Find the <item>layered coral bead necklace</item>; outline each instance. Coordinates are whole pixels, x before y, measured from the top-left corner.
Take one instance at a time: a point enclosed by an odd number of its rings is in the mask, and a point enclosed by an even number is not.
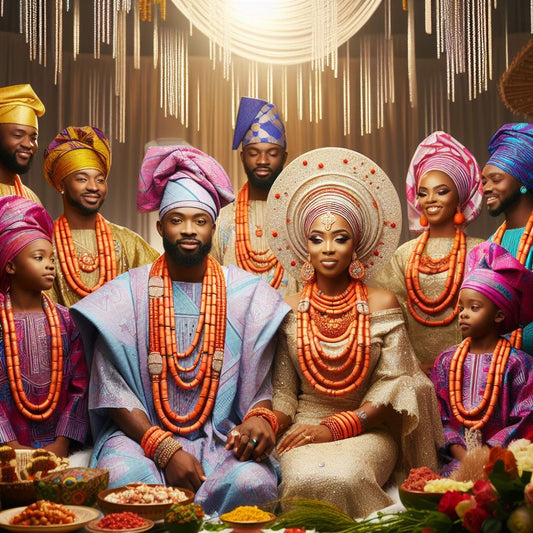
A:
[[[297,316],[297,347],[299,363],[303,374],[310,384],[318,391],[331,396],[339,396],[347,394],[358,388],[365,379],[369,369],[370,357],[370,320],[368,310],[366,286],[362,282],[353,280],[344,292],[335,296],[329,296],[322,294],[316,283],[306,285],[303,290]],[[342,341],[346,343],[343,349],[334,355],[330,355],[323,349],[321,342],[334,344]],[[328,326],[327,321],[334,323]]]
[[[282,281],[284,272],[283,268],[272,251],[268,248],[261,251],[256,251],[251,247],[249,228],[249,190],[247,182],[240,190],[238,196],[235,209],[236,253],[237,262],[239,267],[249,272],[260,274],[267,272],[274,268],[273,278],[270,281],[270,285],[277,289]]]
[[[43,292],[42,303],[50,330],[51,366],[50,387],[47,397],[41,404],[32,403],[28,398],[24,390],[22,374],[21,374],[19,349],[13,310],[9,293],[4,296],[3,305],[0,305],[1,322],[4,335],[6,366],[11,391],[15,405],[21,414],[28,419],[35,421],[42,421],[48,419],[56,409],[59,400],[63,378],[63,346],[60,326],[59,315],[56,308],[49,298]]]
[[[31,199],[25,192],[20,178],[18,174],[15,176],[14,185],[15,193],[17,196],[24,197],[30,199]]]
[[[457,229],[455,235],[452,249],[445,259],[434,260],[423,255],[429,236],[429,231],[425,231],[418,239],[415,248],[411,254],[407,263],[405,278],[407,290],[407,300],[410,313],[416,321],[427,326],[437,327],[450,324],[458,314],[457,296],[463,279],[466,254],[466,237],[463,231]],[[439,296],[434,299],[427,298],[420,285],[419,272],[431,275],[448,271],[444,287]],[[440,320],[431,320],[420,316],[418,309],[431,317],[436,315],[452,305],[453,311],[446,317]]]
[[[523,233],[519,242],[516,258],[522,265],[525,265],[533,242],[533,211],[529,218]],[[522,343],[522,328],[520,328],[511,332],[510,340],[513,346],[520,350]],[[507,228],[507,224],[505,220],[496,231],[492,239],[496,244],[501,244],[503,236]]]
[[[502,337],[497,344],[492,358],[482,399],[477,406],[469,410],[464,407],[462,392],[464,362],[468,354],[472,338],[468,337],[458,346],[452,358],[449,373],[449,396],[452,413],[461,424],[474,430],[480,430],[491,417],[497,404],[507,362],[512,346],[508,340]]]
[[[78,258],[69,225],[65,216],[61,215],[56,221],[54,227],[54,238],[62,270],[69,287],[76,292],[79,296],[84,297],[96,290],[117,276],[117,265],[114,241],[112,232],[106,221],[101,215],[97,214],[95,226],[98,255],[95,261],[88,261],[83,258]],[[99,267],[99,277],[97,282],[94,286],[90,287],[81,280],[81,271],[90,272],[95,271]]]
[[[172,283],[168,271],[165,253],[153,263],[150,273],[149,288],[149,350],[148,366],[152,385],[154,407],[161,422],[168,430],[181,435],[189,434],[201,428],[212,411],[218,388],[220,373],[222,369],[226,326],[226,290],[224,276],[221,266],[209,255],[207,259],[207,265],[202,284],[200,311],[197,327],[191,344],[184,353],[179,353],[177,349]],[[200,393],[196,404],[192,411],[185,415],[179,415],[174,412],[169,402],[168,380],[170,376],[177,388],[190,390],[200,387]],[[199,347],[198,352],[190,366],[184,366],[181,361],[187,358]],[[203,334],[202,347],[198,345]]]

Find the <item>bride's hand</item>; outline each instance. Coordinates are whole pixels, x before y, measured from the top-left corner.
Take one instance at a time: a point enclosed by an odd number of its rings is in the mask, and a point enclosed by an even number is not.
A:
[[[333,439],[330,431],[325,425],[309,425],[300,425],[285,436],[278,447],[278,453],[280,454],[303,445],[315,443],[331,442]]]

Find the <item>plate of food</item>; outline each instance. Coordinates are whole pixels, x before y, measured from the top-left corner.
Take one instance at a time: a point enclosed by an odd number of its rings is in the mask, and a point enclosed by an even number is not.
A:
[[[122,487],[109,489],[100,492],[98,496],[98,505],[105,513],[129,511],[137,514],[144,518],[155,520],[162,519],[173,504],[178,503],[186,504],[194,501],[194,493],[187,489],[172,487],[166,487],[162,485],[150,484],[134,483]]]
[[[141,533],[150,529],[154,526],[154,522],[152,520],[142,517],[136,513],[126,511],[124,512],[107,514],[102,518],[89,522],[85,527],[90,531],[96,533],[118,533],[122,532],[133,533]]]
[[[79,530],[91,521],[99,517],[101,513],[96,509],[88,507],[71,505],[64,505],[44,500],[41,500],[26,507],[19,507],[10,509],[0,512],[0,528],[19,533],[34,533],[42,531],[46,533],[64,533]]]
[[[277,518],[275,514],[264,511],[256,506],[240,506],[230,512],[220,515],[221,522],[235,530],[259,530],[268,527],[276,522]]]

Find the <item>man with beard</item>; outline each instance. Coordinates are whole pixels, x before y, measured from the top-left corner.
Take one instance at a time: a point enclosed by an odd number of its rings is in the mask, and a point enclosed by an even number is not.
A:
[[[98,128],[87,127],[68,127],[57,135],[45,151],[44,175],[49,184],[62,194],[64,212],[54,223],[54,243],[56,255],[57,275],[49,295],[56,302],[69,307],[110,280],[129,269],[152,262],[160,254],[138,235],[129,229],[109,222],[99,213],[107,194],[107,180],[111,163],[109,140]]]
[[[235,151],[242,142],[241,160],[248,179],[239,192],[236,202],[222,209],[214,238],[213,255],[224,265],[232,264],[258,275],[276,289],[284,296],[298,292],[298,283],[286,273],[274,254],[269,248],[266,236],[266,224],[268,217],[266,210],[266,201],[270,188],[282,170],[287,157],[285,131],[275,106],[263,100],[246,97],[242,97],[237,117],[233,145]]]
[[[163,239],[165,253],[152,264],[134,269],[112,281],[70,309],[80,329],[88,357],[93,357],[89,397],[95,444],[91,465],[109,470],[109,487],[115,487],[134,482],[152,483],[183,487],[196,492],[195,501],[202,504],[207,513],[226,512],[240,505],[260,505],[277,499],[277,480],[275,470],[268,457],[274,446],[277,423],[271,408],[270,368],[274,349],[273,337],[288,309],[277,292],[258,278],[233,266],[223,267],[208,254],[219,209],[234,199],[229,179],[220,165],[213,159],[191,146],[149,147],[139,175],[138,209],[142,211],[159,210],[158,231]]]
[[[20,175],[26,173],[30,169],[32,161],[38,147],[38,122],[37,117],[41,117],[45,111],[44,106],[29,84],[23,84],[0,88],[0,196],[18,195],[32,200],[40,204],[41,203],[35,193],[21,182]]]
[[[495,217],[503,213],[506,219],[490,239],[498,243],[530,270],[533,270],[533,251],[531,247],[533,240],[533,125],[528,123],[513,123],[504,125],[498,130],[489,143],[490,158],[483,170],[483,191],[489,214]],[[514,331],[511,337],[514,346],[533,355],[533,322],[520,330]]]

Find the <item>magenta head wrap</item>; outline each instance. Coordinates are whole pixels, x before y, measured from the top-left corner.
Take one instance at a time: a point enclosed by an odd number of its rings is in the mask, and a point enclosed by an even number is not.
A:
[[[149,148],[144,158],[139,175],[137,206],[139,212],[159,210],[161,215],[177,206],[201,208],[210,213],[214,221],[222,207],[234,200],[234,195],[230,180],[221,165],[214,159],[197,149],[187,146],[164,146]],[[168,182],[177,182],[183,180],[179,187],[175,183],[166,191]]]
[[[503,311],[505,318],[503,325],[504,333],[512,331],[518,327],[526,325],[533,320],[533,300],[530,293],[533,286],[533,273],[526,268],[502,247],[492,242],[483,242],[471,250],[466,259],[465,276],[461,289],[468,288],[478,291],[486,296],[499,308]]]
[[[426,228],[421,226],[419,221],[421,214],[417,199],[418,188],[421,177],[429,171],[436,170],[443,172],[451,178],[457,188],[461,212],[465,217],[466,225],[476,219],[480,212],[482,203],[482,193],[481,170],[476,160],[469,150],[450,135],[440,130],[431,134],[421,142],[414,154],[409,167],[406,183],[406,191],[408,207],[409,230],[414,231],[422,231]]]
[[[5,292],[8,288],[8,278],[5,270],[7,263],[11,261],[30,243],[39,239],[45,239],[52,243],[53,227],[53,221],[48,213],[43,207],[28,199],[18,196],[0,197],[0,292]]]

